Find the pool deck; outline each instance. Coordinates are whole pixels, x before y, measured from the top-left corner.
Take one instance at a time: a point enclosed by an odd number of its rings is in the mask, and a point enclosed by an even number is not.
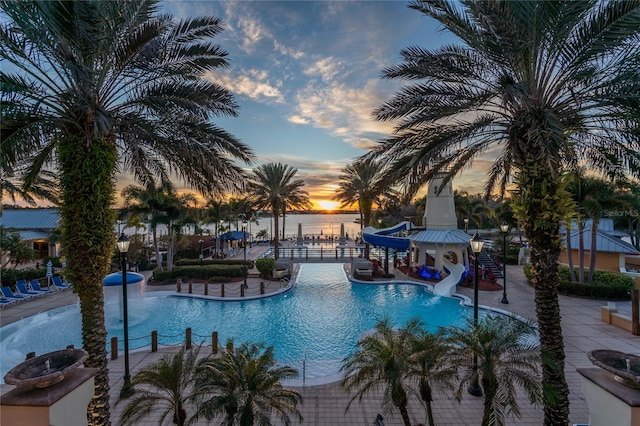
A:
[[[560,296],[561,316],[566,358],[565,371],[570,390],[570,424],[588,423],[589,418],[588,409],[582,391],[582,377],[577,373],[576,368],[593,368],[587,357],[587,352],[596,349],[611,349],[640,355],[640,337],[600,321],[600,309],[606,302],[572,297]],[[299,408],[304,418],[303,424],[332,426],[371,425],[380,411],[381,394],[372,394],[361,401],[354,401],[349,411],[344,412],[350,398],[336,383],[298,388],[305,400]],[[479,305],[506,310],[527,318],[535,319],[534,293],[532,288],[527,285],[521,267],[507,266],[507,285],[508,305],[501,305],[502,291],[479,291]],[[435,423],[441,426],[458,426],[480,424],[482,415],[482,399],[466,394],[460,404],[450,396],[437,394],[433,403]],[[57,307],[77,303],[77,298],[69,289],[30,301],[2,309],[0,316],[1,325]],[[122,405],[116,406],[118,392],[123,383],[124,361],[122,356],[109,363],[110,374],[112,421],[115,425]],[[509,419],[508,425],[541,425],[543,417],[542,408],[532,406],[522,394],[519,400],[521,410],[521,419]],[[130,353],[130,364],[132,376],[141,367],[154,361],[175,348],[164,348],[154,354],[145,349]],[[426,423],[424,410],[416,400],[410,402],[410,414],[413,424]],[[399,412],[383,413],[385,426],[403,425]],[[247,295],[259,291],[260,278],[249,278]],[[630,302],[616,302],[620,312],[630,314]],[[264,248],[255,247],[248,251],[248,258],[256,258]],[[473,289],[457,287],[460,294],[473,298]],[[157,424],[157,419],[150,417],[143,425]],[[1,393],[7,392],[12,386],[2,385]],[[165,286],[159,286],[161,290],[171,290]]]

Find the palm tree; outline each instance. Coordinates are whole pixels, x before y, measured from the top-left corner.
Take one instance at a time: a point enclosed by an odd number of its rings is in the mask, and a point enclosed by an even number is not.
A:
[[[640,175],[640,150],[638,102],[640,90],[640,44],[636,42],[640,29],[640,3],[636,1],[581,2],[412,0],[410,7],[434,19],[460,39],[460,43],[429,51],[415,46],[402,50],[403,63],[383,70],[384,78],[420,81],[407,86],[374,112],[378,120],[396,120],[396,134],[381,142],[369,156],[389,164],[392,180],[411,183],[414,190],[444,170],[449,179],[490,150],[495,161],[488,171],[484,194],[490,195],[495,187],[503,193],[509,184],[515,183],[514,209],[530,245],[537,318],[539,324],[541,346],[559,368],[543,367],[543,381],[557,397],[544,403],[545,424],[567,424],[569,408],[568,389],[564,373],[565,358],[557,290],[557,272],[561,243],[559,236],[560,222],[566,217],[562,174],[571,165],[583,162],[595,171],[604,173]]]
[[[166,182],[176,175],[197,191],[207,194],[227,191],[243,181],[243,172],[236,160],[249,164],[254,159],[250,149],[209,120],[218,115],[236,115],[236,106],[231,93],[222,87],[203,78],[206,72],[227,65],[226,53],[211,40],[222,30],[217,17],[202,17],[180,20],[160,11],[159,0],[128,1],[20,2],[0,0],[4,19],[0,27],[0,59],[6,64],[0,72],[2,83],[2,146],[12,153],[28,151],[34,173],[51,163],[59,175],[63,245],[67,254],[67,273],[73,281],[81,303],[83,347],[90,354],[85,365],[100,370],[95,378],[96,391],[88,409],[89,424],[109,424],[107,358],[102,279],[108,272],[109,261],[114,250],[113,211],[116,172],[131,173],[135,179],[145,185],[155,181]]]
[[[374,161],[356,161],[343,168],[339,177],[339,184],[333,199],[340,202],[340,208],[350,207],[357,203],[360,216],[360,224],[361,230],[365,227],[370,225],[373,204],[377,202],[379,197],[384,191],[384,177],[382,165],[378,162]]]
[[[451,363],[449,358],[452,348],[443,330],[433,333],[421,330],[413,338],[407,374],[407,378],[417,381],[417,394],[425,405],[428,422],[430,426],[436,425],[433,418],[432,405],[434,388],[443,391],[449,391],[453,389],[453,382],[458,376],[457,367]],[[419,320],[412,320],[405,328],[414,329],[412,323]]]
[[[468,321],[466,327],[451,326],[444,330],[454,350],[451,354],[450,360],[461,373],[459,385],[455,397],[460,400],[463,394],[475,378],[476,371],[473,363],[474,354],[477,355],[480,382],[484,390],[484,409],[482,426],[506,424],[506,417],[512,414],[520,419],[520,413],[516,395],[518,387],[527,393],[532,403],[542,403],[541,366],[540,350],[534,327],[529,323],[514,318],[501,315],[486,315],[474,329],[472,320]]]
[[[0,226],[0,249],[6,256],[6,260],[4,264],[0,265],[0,269],[6,268],[11,262],[15,260],[15,268],[17,268],[18,262],[23,259],[26,260],[31,260],[35,258],[36,254],[34,250],[26,245],[22,240],[19,233],[8,230]]]
[[[200,347],[187,351],[183,345],[178,352],[165,355],[158,361],[142,368],[134,375],[131,381],[132,385],[137,386],[135,395],[126,400],[121,399],[117,403],[128,401],[119,418],[119,424],[123,426],[133,425],[145,419],[150,413],[160,411],[159,425],[163,423],[167,417],[171,416],[172,422],[180,426],[185,426],[188,416],[187,409],[193,396],[193,384],[198,376],[199,370],[199,364],[205,363],[208,358],[198,359]]]
[[[46,200],[54,204],[59,204],[58,194],[59,190],[58,185],[58,177],[54,170],[40,170],[38,174],[34,176],[30,175],[27,160],[22,159],[10,167],[3,162],[0,168],[0,200],[7,195],[14,203],[18,197],[33,207],[37,204],[36,199]],[[0,218],[3,211],[2,203],[0,203]],[[0,161],[3,161],[3,156],[0,155]]]
[[[252,203],[257,208],[270,208],[274,219],[274,256],[276,260],[279,258],[279,247],[278,238],[279,232],[278,219],[279,215],[284,213],[286,207],[294,202],[301,203],[306,199],[308,203],[308,194],[300,188],[305,184],[302,180],[293,180],[298,170],[290,166],[279,163],[269,163],[260,166],[253,170],[253,176],[249,183],[248,188]]]
[[[342,370],[344,377],[340,385],[348,392],[356,391],[346,407],[347,411],[356,399],[360,400],[370,392],[382,389],[385,396],[382,402],[384,411],[389,411],[393,405],[399,410],[405,426],[411,426],[408,410],[408,395],[409,389],[405,382],[405,378],[410,370],[409,361],[413,339],[418,332],[419,322],[409,322],[405,328],[395,330],[389,318],[384,318],[376,324],[375,333],[358,339],[356,350],[347,356],[343,361]]]
[[[298,377],[298,371],[288,366],[279,366],[274,359],[274,347],[269,347],[265,349],[263,345],[244,343],[237,348],[230,340],[222,350],[220,356],[208,360],[201,365],[200,373],[195,382],[196,389],[194,398],[198,403],[198,409],[192,420],[204,418],[210,421],[222,416],[222,425],[230,426],[271,425],[270,417],[274,412],[286,426],[291,424],[290,413],[302,423],[302,416],[296,407],[303,400],[299,392],[283,387],[281,381]]]

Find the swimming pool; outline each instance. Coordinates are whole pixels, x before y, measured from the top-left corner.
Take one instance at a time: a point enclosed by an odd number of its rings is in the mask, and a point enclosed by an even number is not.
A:
[[[397,325],[402,325],[410,318],[419,316],[429,329],[456,324],[463,325],[466,318],[472,314],[471,310],[460,305],[460,299],[435,296],[420,286],[402,283],[380,284],[359,284],[348,281],[341,264],[303,264],[300,268],[297,285],[287,293],[262,299],[233,302],[223,302],[172,296],[158,296],[151,292],[129,303],[129,324],[130,350],[150,345],[151,330],[158,330],[161,344],[178,344],[183,340],[186,327],[192,327],[194,343],[205,340],[209,345],[211,332],[218,331],[220,344],[224,344],[229,337],[236,342],[262,342],[275,348],[276,359],[281,363],[296,367],[301,373],[305,356],[306,383],[320,383],[335,380],[343,359],[353,348],[360,334],[371,329],[379,319],[386,315]],[[39,314],[0,328],[0,372],[2,378],[11,367],[23,361],[26,353],[33,351],[39,354],[61,349],[71,344],[81,348],[81,329],[79,305],[73,305]],[[118,298],[105,298],[105,318],[110,340],[115,335],[122,341],[122,323],[119,318]]]

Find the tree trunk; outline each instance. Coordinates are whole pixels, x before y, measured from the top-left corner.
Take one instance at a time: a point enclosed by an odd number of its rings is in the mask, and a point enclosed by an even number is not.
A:
[[[163,271],[162,261],[157,236],[157,228],[153,226],[152,231],[153,241],[155,252],[157,267],[161,270],[159,271]]]
[[[282,239],[283,241],[286,240],[285,231],[285,223],[286,209],[286,205],[283,209],[282,215],[283,219],[282,232]]]
[[[570,278],[572,282],[576,282],[576,278],[574,268],[572,252],[571,239],[571,233],[570,229],[567,225],[565,228],[566,232],[566,249],[569,271],[570,269]]]
[[[167,271],[171,271],[173,267],[173,249],[174,245],[173,242],[174,237],[173,224],[170,219],[167,226]]]
[[[579,239],[579,269],[578,273],[579,283],[584,283],[584,223],[581,217],[578,221]]]
[[[398,407],[405,426],[412,426],[411,423],[407,408],[407,404],[405,403]]]
[[[523,222],[523,230],[530,243],[530,256],[532,265],[531,282],[535,291],[535,301],[541,351],[551,361],[542,364],[543,384],[554,397],[544,401],[544,425],[567,425],[569,411],[568,388],[564,372],[565,358],[558,293],[558,264],[561,247],[561,240],[559,236],[559,224],[566,215],[565,201],[568,196],[563,190],[560,179],[549,172],[547,156],[541,154],[536,157],[529,151],[523,155],[524,159],[518,178],[519,193],[517,197],[520,210],[519,217]]]
[[[90,354],[84,366],[100,370],[95,377],[94,395],[88,406],[88,423],[92,425],[109,425],[109,390],[107,353],[106,349],[107,337],[104,315],[104,305],[102,280],[108,271],[114,249],[115,237],[113,229],[116,213],[112,210],[115,188],[114,171],[116,166],[117,156],[115,144],[102,140],[95,140],[88,143],[82,138],[68,138],[61,141],[58,148],[58,153],[61,175],[62,202],[60,208],[62,223],[62,240],[67,256],[67,274],[80,301],[82,320],[82,330],[83,348]]]
[[[279,234],[279,225],[278,227],[279,213],[278,209],[276,206],[272,206],[272,215],[274,219],[274,259],[277,260],[279,259],[279,240],[278,242]]]
[[[590,261],[589,272],[587,280],[587,283],[592,283],[593,281],[596,264],[597,252],[597,246],[596,248],[597,238],[598,221],[596,218],[592,218],[592,223],[590,249]]]

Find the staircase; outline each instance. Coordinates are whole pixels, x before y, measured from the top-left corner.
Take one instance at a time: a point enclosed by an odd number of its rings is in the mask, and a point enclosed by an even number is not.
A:
[[[492,271],[496,278],[503,278],[502,271],[496,266],[487,252],[483,251],[478,255],[478,263],[486,268],[490,269]]]

